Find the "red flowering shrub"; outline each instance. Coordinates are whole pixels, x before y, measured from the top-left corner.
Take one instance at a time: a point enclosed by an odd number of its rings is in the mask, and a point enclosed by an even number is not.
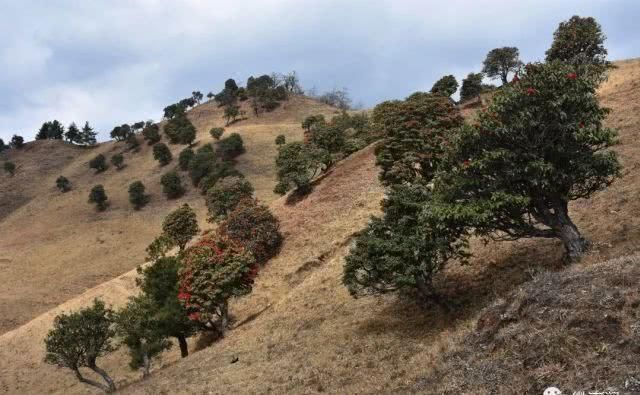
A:
[[[531,87],[528,87],[526,91],[527,95],[533,95],[537,93],[536,89]]]
[[[575,80],[577,78],[577,74],[574,72],[570,73],[568,73],[567,76],[568,79]]]

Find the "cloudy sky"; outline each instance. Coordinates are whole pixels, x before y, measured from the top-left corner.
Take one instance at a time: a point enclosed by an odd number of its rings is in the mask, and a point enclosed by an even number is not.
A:
[[[596,17],[606,34],[610,60],[640,56],[640,30],[636,27],[640,12],[640,0],[528,0],[508,1],[486,0],[254,0],[250,1],[234,0],[94,0],[90,1],[40,0],[0,0],[0,72],[0,138],[6,140],[16,132],[30,140],[43,121],[57,119],[64,123],[88,121],[97,128],[103,141],[113,125],[145,119],[158,119],[164,106],[187,96],[194,90],[219,92],[228,77],[243,83],[249,75],[296,70],[305,88],[315,87],[319,91],[347,87],[354,102],[368,107],[387,99],[404,97],[416,90],[428,90],[441,75],[453,74],[459,79],[472,71],[479,71],[484,57],[490,49],[501,46],[518,46],[524,62],[542,59],[558,23],[576,14]]]

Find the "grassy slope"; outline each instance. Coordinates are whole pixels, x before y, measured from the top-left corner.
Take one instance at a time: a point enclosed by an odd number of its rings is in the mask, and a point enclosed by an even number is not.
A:
[[[182,173],[189,192],[182,198],[168,202],[161,191],[160,176],[177,164],[176,156],[184,146],[169,146],[174,154],[174,161],[162,169],[153,158],[151,147],[143,144],[139,153],[125,153],[126,167],[118,172],[112,166],[105,173],[95,174],[88,166],[88,161],[100,152],[109,158],[113,154],[124,150],[124,143],[106,142],[92,149],[77,148],[59,141],[39,141],[28,144],[22,151],[2,153],[18,165],[17,174],[12,178],[0,173],[3,180],[0,184],[0,276],[3,280],[4,289],[0,296],[0,334],[16,327],[92,287],[109,280],[135,267],[144,261],[146,245],[159,233],[162,220],[169,211],[186,202],[195,207],[203,227],[206,212],[203,198],[191,186],[187,176]],[[273,112],[257,118],[252,116],[227,128],[226,133],[239,132],[245,141],[247,153],[239,157],[238,166],[255,186],[257,197],[269,203],[277,197],[271,192],[275,184],[275,136],[283,132],[289,140],[302,140],[301,119],[312,113],[333,114],[333,108],[302,97],[295,97]],[[222,110],[212,103],[205,103],[191,111],[189,115],[198,129],[197,141],[199,145],[211,141],[208,131],[213,126],[223,126]],[[134,211],[128,201],[127,186],[135,180],[142,180],[151,196],[151,203],[140,211]],[[86,200],[92,185],[104,184],[110,203],[109,210],[99,214]],[[63,194],[55,189],[55,180],[62,173],[74,184],[70,192]]]

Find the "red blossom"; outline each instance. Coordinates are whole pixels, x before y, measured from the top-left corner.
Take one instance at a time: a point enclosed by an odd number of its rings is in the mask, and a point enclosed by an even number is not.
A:
[[[201,316],[201,313],[199,312],[193,312],[189,314],[188,318],[193,321],[199,321]]]
[[[582,122],[579,123],[579,128],[581,129],[585,127],[584,123]]]
[[[567,78],[571,80],[575,80],[577,78],[577,74],[575,73],[569,73],[568,75],[567,73]]]
[[[531,87],[529,87],[526,91],[527,95],[533,95],[537,93],[537,90]]]
[[[513,78],[512,81],[512,83],[516,83],[520,81],[519,77],[518,77],[517,73],[516,73]]]
[[[467,168],[470,164],[471,162],[468,160],[464,160],[462,163],[463,167]]]

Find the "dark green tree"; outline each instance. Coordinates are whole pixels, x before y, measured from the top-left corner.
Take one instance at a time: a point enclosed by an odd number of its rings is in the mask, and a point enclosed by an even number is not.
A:
[[[184,113],[180,113],[169,120],[164,127],[164,131],[172,144],[184,144],[191,145],[195,139],[196,135],[196,129],[189,119]]]
[[[188,170],[189,166],[189,165],[195,154],[193,150],[189,147],[187,147],[180,152],[179,157],[179,166],[181,170]]]
[[[558,28],[554,33],[554,39],[550,49],[546,51],[546,60],[551,61],[556,60],[576,65],[584,64],[605,65],[609,63],[606,61],[607,51],[603,44],[606,38],[601,29],[601,27],[594,18],[590,17],[583,18],[575,15],[567,21],[561,22]]]
[[[52,121],[44,122],[40,129],[36,135],[36,140],[49,139],[63,139],[64,133],[65,133],[64,128],[60,122],[56,120]]]
[[[145,125],[145,126],[142,131],[143,138],[147,141],[148,145],[153,145],[161,140],[161,136],[159,132],[159,126],[156,124],[153,123]]]
[[[120,153],[113,155],[110,160],[111,164],[115,166],[117,170],[121,170],[125,166],[124,163],[124,156]]]
[[[298,142],[294,142],[283,145],[279,148],[276,162],[278,182],[273,192],[283,195],[294,187],[299,193],[305,193],[310,190],[312,179],[326,168],[326,163],[330,162],[330,154],[325,150],[310,144],[305,144]]]
[[[482,93],[483,89],[482,82],[484,76],[483,73],[469,73],[466,78],[462,80],[462,84],[460,92],[460,102],[464,102],[474,98],[478,96]]]
[[[45,362],[72,370],[80,382],[96,387],[108,393],[114,392],[116,388],[114,381],[107,372],[97,366],[96,362],[99,357],[103,356],[116,349],[113,343],[115,332],[113,328],[113,311],[105,306],[104,302],[96,299],[91,306],[70,314],[61,314],[55,318],[53,327],[48,333],[45,339],[46,353]],[[99,375],[104,380],[103,384],[82,376],[81,367],[87,367]]]
[[[443,95],[447,97],[451,97],[457,90],[459,85],[457,81],[453,75],[446,75],[441,78],[435,83],[431,89],[431,93]]]
[[[81,144],[89,146],[95,145],[97,142],[96,137],[97,133],[91,128],[88,122],[85,122],[85,124],[82,129],[81,132]]]
[[[200,91],[193,91],[192,93],[192,97],[198,105],[199,104],[200,104],[204,96],[203,95]]]
[[[284,135],[282,134],[281,134],[277,136],[275,140],[275,144],[278,146],[282,146],[282,145],[286,144],[286,139]]]
[[[14,134],[11,140],[10,144],[12,148],[18,149],[22,148],[24,145],[24,139],[22,136],[16,135]]]
[[[56,180],[56,186],[62,193],[69,191],[71,188],[71,184],[69,180],[65,177],[61,175]]]
[[[82,143],[81,138],[81,133],[79,129],[75,123],[71,123],[68,127],[67,130],[64,135],[66,140],[72,143],[76,144],[80,144]]]
[[[508,81],[508,74],[511,72],[516,72],[523,63],[519,60],[519,50],[515,47],[503,47],[501,48],[496,48],[490,51],[483,63],[483,72],[490,78],[500,78],[504,86]]]
[[[209,143],[198,149],[189,164],[189,174],[194,186],[198,186],[201,180],[213,171],[216,165],[216,156],[212,147]]]
[[[130,133],[132,134],[129,134],[126,140],[126,143],[129,151],[138,152],[140,149],[140,143],[139,143],[137,135],[134,133]]]
[[[100,154],[95,157],[89,161],[89,167],[96,170],[96,174],[106,170],[108,168],[105,156],[102,154]]]
[[[6,144],[5,144],[4,140],[0,138],[0,152],[1,152],[9,148],[10,147]]]
[[[214,186],[207,190],[206,195],[206,203],[208,210],[209,217],[208,218],[209,222],[216,222],[226,218],[227,214],[234,209],[239,202],[243,199],[251,197],[254,191],[253,187],[250,182],[243,178],[237,177],[226,177],[217,181]]]
[[[211,168],[209,172],[206,176],[201,179],[198,185],[203,195],[205,195],[209,189],[215,186],[218,181],[226,177],[244,177],[235,167],[233,162],[226,160],[221,160],[216,162]]]
[[[158,143],[153,146],[153,153],[154,159],[158,160],[158,161],[162,167],[170,163],[172,159],[172,155],[169,149],[166,144],[162,143]]]
[[[129,192],[129,200],[136,210],[138,210],[148,203],[149,197],[145,192],[145,188],[144,184],[140,181],[135,181],[129,185],[128,194]]]
[[[174,169],[161,177],[161,184],[163,188],[163,193],[170,199],[174,199],[179,197],[183,195],[185,191],[182,185],[180,176],[178,174]]]
[[[199,230],[196,215],[192,208],[187,204],[186,204],[168,214],[165,218],[162,226],[164,235],[175,245],[179,247],[180,251],[183,251],[186,245],[192,238],[198,234]]]
[[[245,150],[242,137],[237,133],[231,133],[230,135],[220,140],[216,143],[217,147],[217,152],[221,158],[228,160],[232,159],[236,157],[245,152]]]
[[[111,138],[115,139],[117,141],[126,141],[130,134],[132,134],[131,126],[127,124],[125,124],[118,126],[114,127],[110,134]]]
[[[224,113],[224,117],[226,121],[226,125],[228,125],[236,120],[240,113],[240,109],[239,106],[235,105],[232,104],[225,107]]]
[[[220,140],[224,132],[224,128],[220,127],[214,127],[210,129],[210,136],[216,140]]]
[[[313,126],[317,124],[324,124],[326,123],[325,118],[324,116],[320,114],[321,115],[313,115],[306,117],[303,121],[301,126],[305,131],[310,132],[312,127]]]
[[[104,211],[107,207],[108,203],[107,202],[108,198],[102,185],[98,184],[91,189],[88,202],[96,204],[96,208],[100,211]]]
[[[3,167],[5,172],[9,174],[12,178],[15,174],[16,166],[13,162],[7,161],[5,161]]]

